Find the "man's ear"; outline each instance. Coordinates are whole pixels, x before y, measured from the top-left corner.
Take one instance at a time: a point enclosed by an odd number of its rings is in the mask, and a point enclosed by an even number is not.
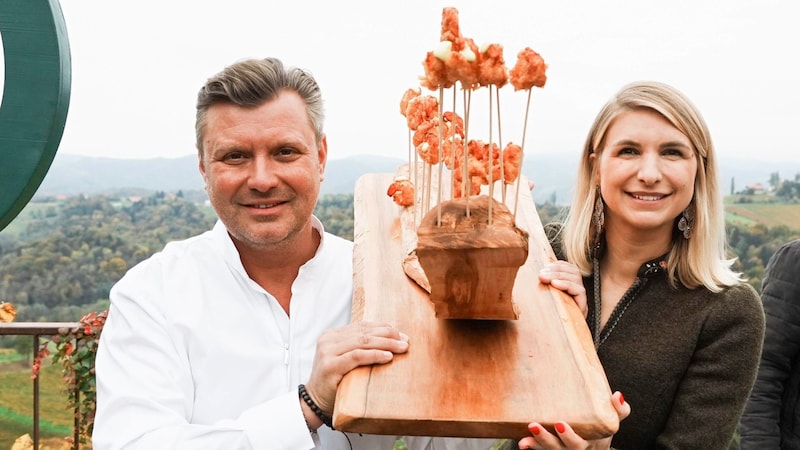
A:
[[[320,140],[318,151],[319,164],[319,168],[320,182],[324,181],[324,174],[326,166],[327,160],[327,138],[324,134]]]
[[[204,162],[204,160],[201,151],[198,151],[198,167],[200,174],[203,179],[204,185],[205,187],[207,184],[207,176],[205,171]]]

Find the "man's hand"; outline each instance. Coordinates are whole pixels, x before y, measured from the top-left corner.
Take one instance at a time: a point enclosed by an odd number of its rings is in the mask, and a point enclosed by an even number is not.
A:
[[[405,353],[408,349],[408,337],[388,324],[372,322],[356,322],[343,327],[328,330],[322,334],[317,343],[315,355],[310,377],[306,385],[307,392],[317,405],[328,415],[332,415],[337,387],[344,375],[356,367],[375,364],[384,364],[390,362],[396,354]]]

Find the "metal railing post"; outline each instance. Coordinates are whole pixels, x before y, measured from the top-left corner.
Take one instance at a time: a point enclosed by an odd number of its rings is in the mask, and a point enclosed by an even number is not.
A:
[[[40,428],[39,427],[39,417],[40,413],[39,408],[39,376],[33,378],[33,439],[34,449],[39,449]],[[36,357],[40,343],[38,334],[33,334],[33,353],[35,359]]]

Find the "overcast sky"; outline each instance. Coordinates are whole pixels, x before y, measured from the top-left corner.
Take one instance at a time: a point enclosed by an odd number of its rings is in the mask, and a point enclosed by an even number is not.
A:
[[[244,57],[278,56],[288,64],[307,68],[317,77],[325,98],[330,159],[363,154],[406,157],[407,129],[398,105],[404,90],[417,86],[425,53],[438,45],[442,7],[457,6],[463,34],[479,43],[502,43],[507,66],[513,65],[518,51],[527,46],[539,52],[549,64],[547,85],[533,92],[525,149],[527,159],[546,152],[576,157],[595,114],[608,97],[628,81],[651,79],[667,82],[686,92],[705,115],[721,157],[754,155],[767,160],[798,160],[797,130],[800,125],[799,6],[791,0],[558,1],[437,1],[425,0],[381,1],[141,0],[120,3],[106,0],[61,0],[71,46],[73,80],[69,116],[59,152],[120,158],[178,157],[194,153],[194,103],[197,91],[207,78],[227,65]],[[500,92],[503,139],[520,142],[526,96],[508,86]],[[474,93],[473,108],[488,110],[488,95],[485,90]]]

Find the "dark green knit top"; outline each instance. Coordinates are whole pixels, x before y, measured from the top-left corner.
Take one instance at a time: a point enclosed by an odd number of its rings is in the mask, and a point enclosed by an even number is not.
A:
[[[613,391],[621,391],[632,408],[631,416],[621,422],[619,430],[613,439],[612,448],[624,450],[671,449],[725,450],[729,446],[756,375],[764,331],[764,314],[759,297],[751,286],[743,283],[715,294],[703,288],[690,290],[682,286],[676,289],[669,286],[665,271],[650,278],[629,304],[598,348],[598,355]],[[593,292],[592,276],[584,279],[588,296]]]

